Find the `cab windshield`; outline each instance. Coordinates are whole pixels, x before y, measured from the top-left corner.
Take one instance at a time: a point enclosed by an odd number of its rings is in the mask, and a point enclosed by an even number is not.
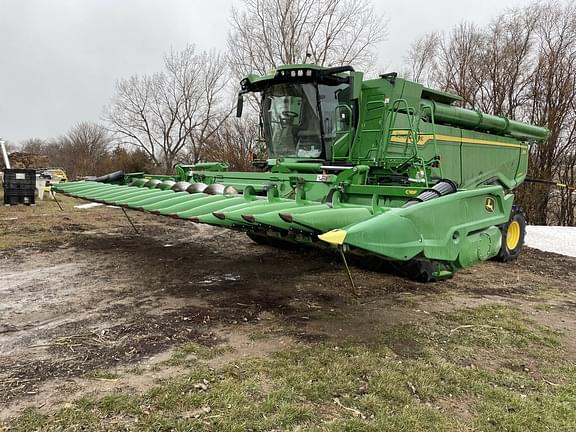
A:
[[[263,132],[271,158],[293,157],[300,158],[317,158],[326,159],[330,158],[332,146],[339,136],[350,128],[352,111],[350,107],[350,97],[349,84],[329,85],[310,83],[283,83],[273,85],[263,90],[262,111]]]

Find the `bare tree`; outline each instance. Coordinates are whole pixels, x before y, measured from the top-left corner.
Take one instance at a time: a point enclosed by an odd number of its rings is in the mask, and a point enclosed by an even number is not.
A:
[[[485,28],[480,28],[471,23],[461,23],[446,35],[434,32],[424,35],[413,44],[406,58],[406,62],[412,79],[456,93],[463,97],[463,105],[476,108],[498,115],[505,115],[513,118],[517,115],[517,111],[526,101],[525,93],[532,73],[529,63],[532,59],[532,44],[538,15],[538,11],[532,8],[512,10],[496,19]]]
[[[139,148],[127,148],[118,144],[109,152],[109,163],[105,172],[111,172],[121,170],[127,173],[142,172],[152,172],[155,170],[151,160],[145,151]]]
[[[211,144],[207,150],[206,156],[209,160],[222,161],[226,161],[232,170],[249,171],[254,168],[252,164],[254,159],[264,159],[266,150],[263,144],[258,138],[258,126],[256,120],[248,121],[241,121],[235,118],[230,118],[213,138]]]
[[[473,70],[471,75],[478,91],[475,97],[476,106],[484,111],[513,118],[521,117],[525,114],[519,111],[526,105],[526,90],[532,76],[533,47],[539,11],[532,7],[519,10],[512,10],[491,23],[488,27],[482,39],[482,56],[477,69]]]
[[[122,137],[124,142],[140,147],[155,164],[169,171],[180,153],[187,147],[194,161],[200,160],[206,144],[210,138],[219,128],[230,112],[223,109],[226,80],[225,76],[226,70],[223,56],[215,52],[204,52],[197,54],[193,46],[187,46],[183,51],[170,51],[164,58],[164,70],[153,75],[135,76],[118,81],[117,92],[112,102],[106,109],[105,117],[110,125],[110,130]]]
[[[436,32],[423,35],[413,43],[404,59],[408,69],[408,78],[415,81],[428,85],[432,78],[433,71],[438,68],[437,58],[441,42],[441,35]]]
[[[347,64],[353,64],[365,69],[373,65],[376,45],[384,39],[387,31],[387,22],[375,12],[369,0],[243,0],[243,8],[232,10],[231,29],[227,40],[230,65],[237,78],[252,72],[263,74],[280,64],[310,63],[333,66]]]
[[[535,177],[550,180],[557,178],[568,168],[576,149],[575,123],[576,119],[576,4],[562,6],[556,3],[541,6],[541,13],[537,30],[537,49],[535,65],[528,90],[527,119],[535,123],[546,125],[551,132],[546,142],[532,148],[531,155],[531,174]],[[531,187],[533,199],[527,202],[530,207],[532,219],[535,223],[546,224],[549,220],[549,206],[551,195],[550,186],[540,186]]]
[[[576,225],[576,190],[573,189],[576,184],[576,151],[574,150],[576,144],[572,139],[572,151],[567,153],[559,165],[558,173],[557,177],[560,183],[567,186],[557,190],[551,194],[551,200],[554,205],[550,206],[554,212],[554,219],[561,225],[565,225],[572,226]],[[574,137],[575,124],[572,135]]]
[[[576,4],[545,3],[535,3],[527,7],[510,10],[497,17],[486,27],[479,27],[472,24],[462,24],[438,39],[435,34],[426,35],[414,45],[407,60],[415,78],[448,91],[461,95],[464,99],[462,104],[489,113],[547,126],[551,132],[547,142],[531,147],[529,176],[540,179],[570,182],[575,164],[576,140],[575,124],[576,120]],[[519,200],[526,209],[532,223],[573,223],[574,208],[569,209],[572,198],[570,190],[558,193],[545,184],[525,184],[517,191]]]
[[[478,83],[473,79],[475,71],[479,67],[482,60],[482,48],[484,43],[483,36],[479,28],[475,25],[471,23],[461,23],[453,29],[451,33],[441,41],[439,52],[439,66],[432,78],[442,89],[454,92],[462,96],[465,105],[475,105],[478,92]]]
[[[19,146],[21,151],[26,153],[39,154],[45,154],[48,149],[48,143],[44,139],[38,138],[30,138],[21,142]]]
[[[109,150],[112,143],[112,140],[107,130],[99,124],[84,122],[73,126],[67,134],[56,139],[49,143],[47,147],[47,154],[54,165],[64,168],[69,178],[75,178],[81,176],[101,174],[105,172],[109,166]]]

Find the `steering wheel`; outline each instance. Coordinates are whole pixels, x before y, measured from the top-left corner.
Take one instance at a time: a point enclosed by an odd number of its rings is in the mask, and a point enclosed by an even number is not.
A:
[[[294,118],[298,117],[299,114],[295,112],[285,110],[287,111],[282,111],[282,116],[289,118]]]

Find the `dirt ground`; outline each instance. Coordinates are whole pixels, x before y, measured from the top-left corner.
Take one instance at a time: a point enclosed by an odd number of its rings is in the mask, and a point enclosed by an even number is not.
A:
[[[1,207],[0,212],[0,421],[16,415],[28,406],[50,409],[87,394],[105,394],[121,387],[144,391],[160,379],[179,374],[179,367],[170,361],[181,347],[191,342],[206,347],[228,347],[209,361],[212,367],[285,349],[339,339],[368,342],[386,327],[421,320],[434,311],[501,303],[514,305],[537,321],[561,332],[569,353],[576,353],[576,297],[573,290],[576,279],[576,259],[528,249],[517,262],[506,264],[489,262],[458,273],[452,280],[424,285],[392,275],[351,267],[360,295],[353,297],[342,263],[334,256],[314,251],[285,251],[255,244],[241,233],[131,212],[140,233],[135,233],[119,209],[100,207],[87,210],[74,209],[75,200],[63,198],[64,211],[59,211],[54,202],[46,200],[35,207]],[[415,348],[407,342],[392,348],[403,354]],[[274,334],[274,338],[258,338],[260,334]]]

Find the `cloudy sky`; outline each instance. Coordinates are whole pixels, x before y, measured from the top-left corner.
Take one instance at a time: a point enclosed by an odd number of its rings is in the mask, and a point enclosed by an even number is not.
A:
[[[32,137],[48,138],[64,133],[74,124],[80,121],[99,121],[103,107],[113,95],[115,80],[134,74],[154,72],[161,67],[163,53],[173,47],[178,49],[191,42],[201,49],[224,48],[230,10],[233,5],[241,8],[240,0],[0,0],[0,136],[14,143]],[[500,11],[506,8],[526,4],[528,0],[483,0],[479,2],[468,0],[422,0],[398,1],[374,0],[375,8],[389,18],[389,37],[381,46],[377,67],[383,71],[398,69],[411,42],[423,33],[450,27],[464,19],[484,24]]]

